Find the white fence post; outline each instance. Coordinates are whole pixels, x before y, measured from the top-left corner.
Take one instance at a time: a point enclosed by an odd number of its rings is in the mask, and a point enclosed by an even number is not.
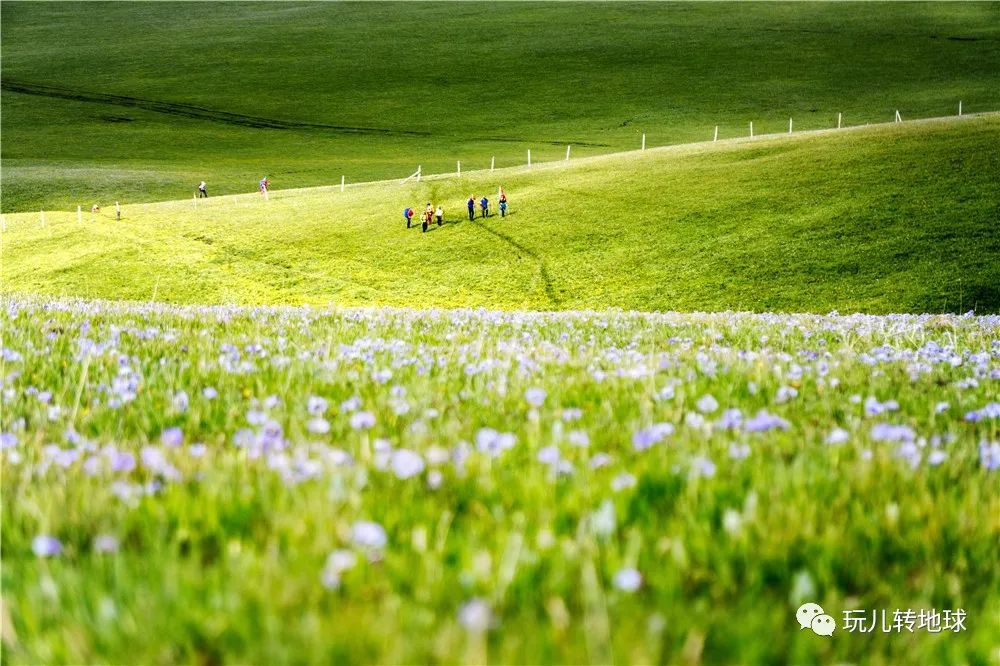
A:
[[[899,112],[898,109],[897,109],[895,113],[895,122],[901,122],[901,117]]]
[[[78,205],[77,208],[77,218],[78,224],[83,222],[82,221],[82,209],[80,205]]]
[[[461,165],[460,161],[457,161],[457,176],[460,177],[461,175]]]
[[[342,175],[340,189],[341,192],[344,192],[345,186],[345,177],[346,176]]]
[[[570,154],[571,146],[569,145],[567,145],[566,156],[566,160],[567,162],[570,158]]]
[[[491,163],[490,170],[491,174],[494,170],[495,162],[495,157],[494,155],[491,159]]]
[[[793,130],[793,121],[791,117],[789,120],[789,128],[788,133],[791,134]]]
[[[714,142],[716,142],[718,139],[718,126],[715,126],[713,141]]]
[[[527,151],[527,166],[531,167],[531,151],[529,148]]]
[[[962,102],[960,99],[958,109],[958,115],[961,116],[962,116]]]
[[[842,126],[842,113],[838,112],[837,127],[839,130]]]
[[[418,168],[416,173],[417,181],[418,182],[420,182],[422,177],[422,166],[418,164]]]
[[[753,130],[753,123],[754,122],[750,121],[749,127],[750,133],[750,135],[751,139],[754,135]]]
[[[646,134],[644,133],[642,134],[641,149],[644,151],[646,147]]]

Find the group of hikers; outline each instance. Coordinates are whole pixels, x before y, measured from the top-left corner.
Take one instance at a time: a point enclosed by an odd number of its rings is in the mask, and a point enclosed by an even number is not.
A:
[[[444,211],[440,204],[435,207],[431,202],[427,202],[421,217],[421,228],[424,233],[436,221],[438,226],[443,224]],[[484,194],[478,201],[479,210],[482,218],[487,218],[490,214],[490,201]],[[502,187],[499,190],[499,210],[501,217],[505,217],[508,206],[507,196]],[[467,201],[469,220],[474,221],[477,201],[474,195],[470,195]],[[403,216],[408,228],[412,227],[415,210],[411,207],[406,207],[403,211]]]
[[[426,232],[435,221],[439,227],[443,224],[444,211],[440,204],[435,207],[431,202],[427,202],[421,217],[422,232]],[[506,216],[508,206],[507,195],[501,186],[498,193],[498,205],[501,218]],[[478,201],[479,210],[482,218],[490,217],[490,201],[484,194]],[[475,196],[470,194],[467,203],[468,214],[470,222],[475,219],[476,207],[477,202]],[[412,226],[415,210],[411,207],[406,207],[402,213],[408,228]],[[266,197],[270,186],[270,180],[266,176],[258,182],[259,191]],[[208,198],[206,181],[201,181],[197,188],[197,198]],[[94,209],[98,209],[95,204]]]
[[[422,231],[426,232],[429,227],[433,222],[435,218],[439,226],[443,224],[443,209],[440,204],[435,208],[430,201],[428,202],[422,215]],[[408,207],[404,209],[403,214],[407,224],[407,228],[411,227],[413,218],[415,214],[413,207]]]

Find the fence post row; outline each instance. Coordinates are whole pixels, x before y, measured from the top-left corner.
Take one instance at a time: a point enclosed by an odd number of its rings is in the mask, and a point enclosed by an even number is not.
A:
[[[422,166],[418,165],[416,172],[403,181],[404,183],[414,177],[419,182],[422,178]],[[837,129],[843,129],[843,112],[837,112]],[[714,126],[712,142],[717,142],[719,135],[719,125]],[[896,109],[894,115],[894,123],[902,122],[900,111]],[[646,135],[644,132],[641,136],[641,150],[646,150]],[[345,192],[346,176],[341,175],[340,191]],[[120,221],[121,217],[120,203],[116,201],[116,219]],[[77,219],[78,223],[82,222],[82,207],[77,205]],[[571,155],[571,143],[566,148],[565,160],[569,162]],[[794,129],[793,118],[789,117],[788,133],[792,134]],[[963,100],[958,101],[958,116],[963,116]],[[461,160],[456,162],[456,175],[461,177]],[[749,137],[754,137],[753,121],[749,121]],[[490,169],[491,174],[495,169],[495,156],[491,156]],[[527,166],[531,167],[531,150],[527,148]],[[44,211],[40,211],[40,224],[45,225]],[[268,200],[268,191],[264,191],[265,200]],[[197,206],[197,193],[193,197]],[[234,205],[238,205],[238,201],[234,197]]]

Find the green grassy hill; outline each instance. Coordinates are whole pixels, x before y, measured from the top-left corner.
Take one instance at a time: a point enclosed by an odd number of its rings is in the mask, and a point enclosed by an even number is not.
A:
[[[3,289],[8,292],[195,303],[289,303],[562,309],[616,307],[645,310],[745,310],[907,312],[1000,311],[1000,238],[995,231],[1000,205],[1000,152],[983,148],[1000,142],[1000,115],[731,142],[581,160],[562,167],[520,168],[399,184],[398,180],[353,187],[274,192],[266,203],[258,194],[126,206],[120,224],[109,207],[77,224],[76,213],[34,213],[7,215],[3,252]],[[509,217],[468,222],[464,203],[469,194],[494,196],[503,184],[512,202]],[[445,205],[447,224],[428,233],[405,228],[401,212],[406,205],[421,209],[428,200]]]
[[[467,168],[523,163],[528,147],[537,161],[560,158],[569,142],[578,156],[636,148],[644,131],[651,146],[705,140],[719,124],[721,137],[745,136],[749,120],[758,132],[779,131],[792,116],[798,129],[831,127],[841,111],[847,124],[884,122],[899,108],[907,119],[952,114],[962,99],[968,112],[1000,110],[1000,4],[723,4],[245,3],[2,3],[3,211],[64,208],[95,201],[145,201],[186,197],[203,177],[215,193],[246,192],[266,173],[281,188],[364,181],[405,175],[421,163],[429,173],[452,169],[457,159]]]

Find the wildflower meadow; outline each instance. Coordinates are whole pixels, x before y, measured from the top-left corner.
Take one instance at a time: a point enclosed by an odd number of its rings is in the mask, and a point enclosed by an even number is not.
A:
[[[644,314],[618,311],[549,313],[449,310],[198,307],[5,297],[2,310],[3,645],[11,663],[303,663],[551,663],[757,662],[986,663],[998,656],[1000,589],[996,563],[1000,521],[1000,316],[908,315]],[[904,620],[892,630],[845,631],[845,617],[882,610],[961,612],[962,622],[944,628]],[[800,629],[795,610],[805,602],[819,604],[839,625],[831,637]]]

